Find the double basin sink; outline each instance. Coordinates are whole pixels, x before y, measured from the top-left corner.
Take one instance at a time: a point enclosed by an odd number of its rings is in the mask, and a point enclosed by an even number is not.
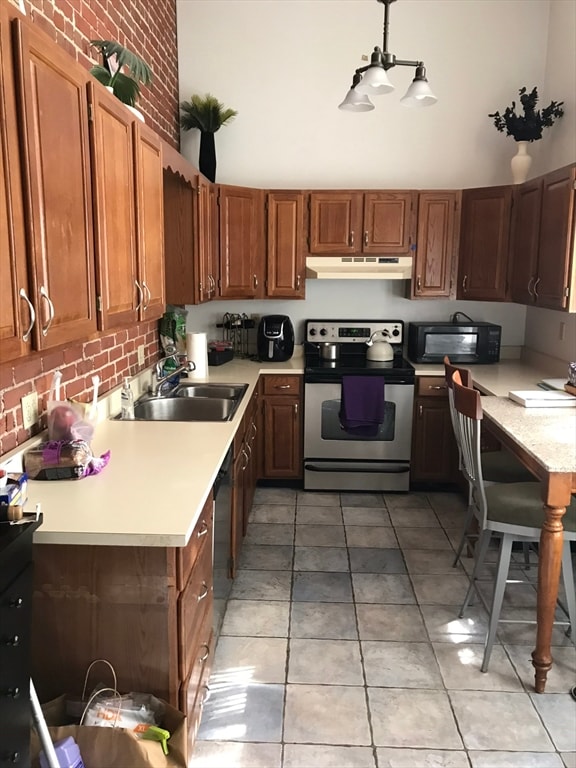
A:
[[[248,384],[228,384],[180,382],[173,390],[166,395],[160,396],[145,396],[134,403],[134,420],[154,421],[199,422],[219,422],[228,421],[232,419],[247,389]]]

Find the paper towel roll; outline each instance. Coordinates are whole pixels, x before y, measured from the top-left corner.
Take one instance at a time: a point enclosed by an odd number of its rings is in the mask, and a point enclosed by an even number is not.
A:
[[[186,334],[186,352],[188,361],[193,361],[195,364],[195,370],[187,373],[187,377],[193,379],[204,379],[208,378],[207,333],[199,333],[193,332]]]

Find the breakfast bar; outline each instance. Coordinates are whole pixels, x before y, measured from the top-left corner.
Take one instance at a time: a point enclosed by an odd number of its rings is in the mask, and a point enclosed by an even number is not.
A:
[[[535,689],[537,693],[544,693],[548,671],[552,667],[551,639],[561,568],[563,537],[562,519],[571,500],[571,494],[576,491],[576,408],[525,408],[504,397],[487,397],[482,399],[483,411],[487,427],[503,445],[507,447],[541,482],[545,516],[541,534],[539,550],[536,647],[532,654],[532,662],[535,669]]]

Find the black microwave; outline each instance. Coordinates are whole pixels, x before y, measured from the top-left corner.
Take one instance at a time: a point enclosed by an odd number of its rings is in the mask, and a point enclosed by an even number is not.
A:
[[[453,364],[484,364],[498,362],[500,357],[501,333],[501,326],[485,322],[440,323],[436,322],[410,322],[408,329],[408,358],[414,362],[421,363],[442,363],[446,354]]]

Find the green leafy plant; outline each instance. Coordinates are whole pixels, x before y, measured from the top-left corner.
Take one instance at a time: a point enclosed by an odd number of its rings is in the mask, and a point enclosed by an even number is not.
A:
[[[90,44],[101,52],[102,60],[102,65],[95,65],[89,72],[101,83],[106,86],[112,87],[114,95],[123,103],[133,106],[140,95],[140,84],[149,85],[152,81],[152,73],[148,64],[138,56],[117,42],[106,40],[91,40]],[[125,67],[129,73],[122,72]]]
[[[198,129],[204,133],[215,133],[221,127],[232,120],[238,114],[236,110],[225,108],[223,104],[215,97],[209,93],[203,96],[197,94],[193,95],[189,101],[184,101],[180,103],[181,112],[180,121],[180,125],[183,130]]]
[[[553,101],[545,108],[540,111],[535,109],[538,102],[538,92],[535,86],[529,94],[525,86],[519,90],[520,101],[523,111],[521,115],[516,114],[516,104],[515,100],[501,115],[498,111],[488,115],[493,121],[495,126],[500,133],[506,131],[506,136],[511,136],[517,141],[526,141],[531,142],[541,139],[544,127],[551,127],[556,119],[561,117],[564,113],[562,107],[564,102],[557,102]]]

